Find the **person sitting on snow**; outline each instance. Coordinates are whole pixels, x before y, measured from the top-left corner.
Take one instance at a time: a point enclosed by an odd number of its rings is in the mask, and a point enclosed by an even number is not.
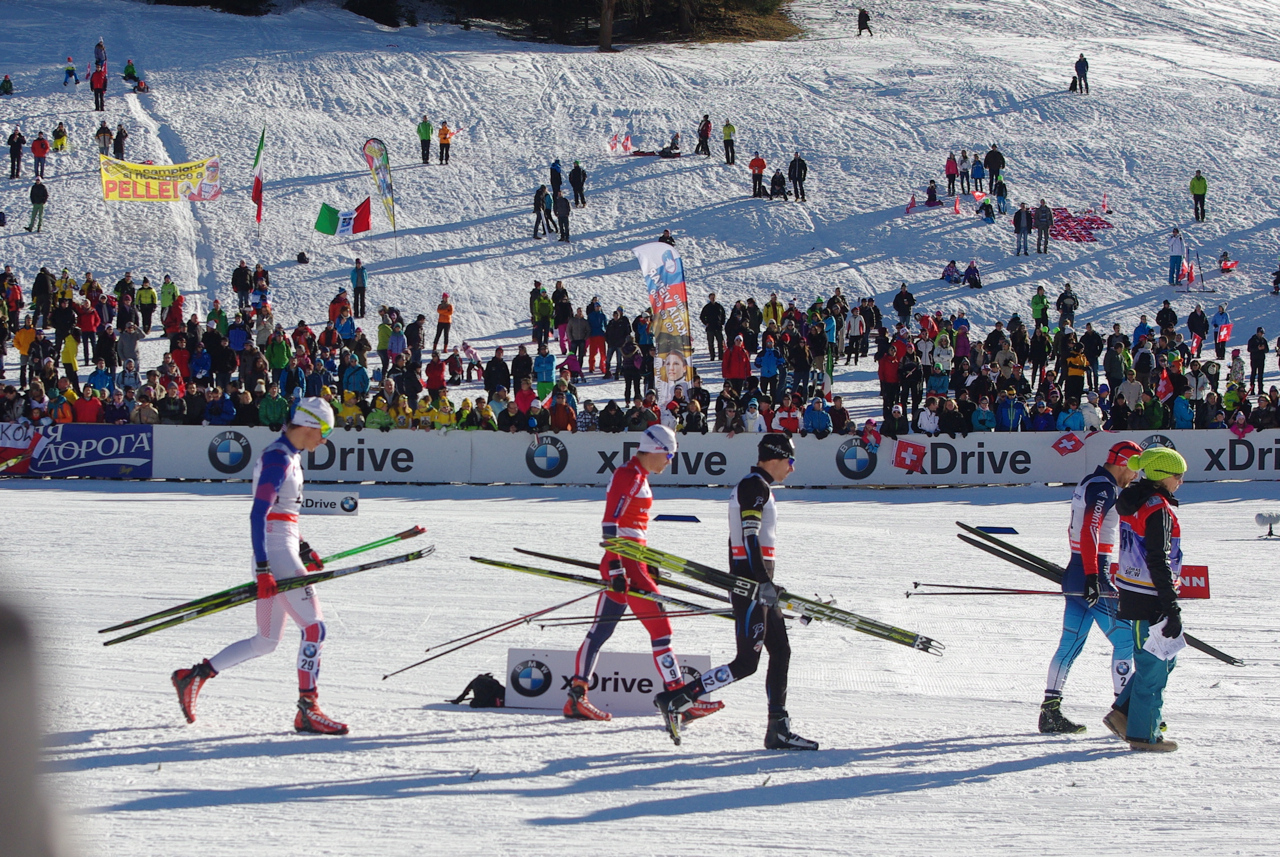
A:
[[[964,276],[964,281],[967,286],[971,288],[982,288],[982,285],[978,268],[975,261],[971,261],[966,269]]]
[[[957,284],[963,281],[963,277],[958,270],[957,262],[952,259],[944,269],[939,278],[951,284]]]
[[[127,82],[138,82],[139,78],[135,67],[132,60],[129,58],[123,72],[123,80]]]
[[[771,179],[770,184],[770,199],[775,199],[780,197],[785,200],[789,200],[789,195],[786,189],[786,178],[780,169],[777,169]]]

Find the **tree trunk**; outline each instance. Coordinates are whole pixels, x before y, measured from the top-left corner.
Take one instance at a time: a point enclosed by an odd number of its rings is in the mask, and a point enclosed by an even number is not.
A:
[[[599,46],[599,52],[613,52],[612,39],[616,0],[601,0]]]
[[[693,27],[693,8],[695,0],[678,0],[678,23],[680,32],[685,35],[692,33]]]

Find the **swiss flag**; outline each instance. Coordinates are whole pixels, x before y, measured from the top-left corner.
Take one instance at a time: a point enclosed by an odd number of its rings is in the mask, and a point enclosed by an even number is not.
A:
[[[1163,402],[1170,398],[1173,394],[1174,390],[1172,383],[1169,378],[1167,371],[1162,370],[1159,381],[1156,386],[1156,398]]]
[[[979,191],[974,191],[972,195],[976,202],[980,203],[987,197],[986,193]]]
[[[894,466],[911,472],[924,472],[923,463],[926,453],[926,449],[923,445],[898,439],[895,445],[893,461]]]
[[[1052,446],[1060,455],[1064,456],[1078,451],[1084,448],[1084,442],[1077,435],[1072,432],[1068,432],[1056,440]]]
[[[1191,345],[1193,351],[1198,353],[1200,351],[1203,340],[1199,334],[1193,334]]]
[[[913,193],[904,213],[909,215],[917,205],[916,197]]]
[[[1233,325],[1232,323],[1225,323],[1217,330],[1216,342],[1221,343],[1226,343],[1230,341]]]

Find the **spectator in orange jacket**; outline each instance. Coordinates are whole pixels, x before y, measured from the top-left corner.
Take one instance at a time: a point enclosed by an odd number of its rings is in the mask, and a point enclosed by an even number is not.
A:
[[[550,409],[548,422],[550,429],[554,432],[570,431],[577,432],[577,417],[575,411],[567,403],[567,398],[564,391],[556,391],[553,395],[553,401]]]

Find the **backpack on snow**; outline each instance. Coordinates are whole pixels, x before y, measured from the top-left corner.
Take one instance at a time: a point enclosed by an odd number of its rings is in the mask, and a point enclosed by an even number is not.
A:
[[[1070,92],[1079,92],[1079,81],[1078,76],[1072,76],[1070,86]]]
[[[309,259],[306,253],[304,251],[298,253],[296,258],[297,264],[309,264]]]
[[[493,677],[491,673],[485,673],[475,677],[458,697],[452,700],[452,704],[461,704],[466,698],[468,694],[473,694],[468,704],[473,708],[505,707],[505,687]]]

